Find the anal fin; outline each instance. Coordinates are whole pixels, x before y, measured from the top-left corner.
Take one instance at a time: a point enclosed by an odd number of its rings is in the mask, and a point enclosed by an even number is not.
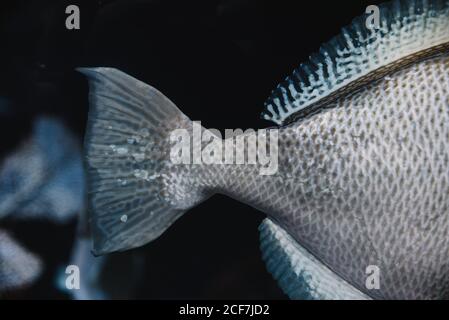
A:
[[[268,270],[277,281],[282,290],[292,299],[313,300],[311,299],[330,300],[363,300],[371,298],[354,287],[340,277],[318,260],[304,248],[299,245],[285,230],[269,219],[265,219],[259,227],[262,255]]]

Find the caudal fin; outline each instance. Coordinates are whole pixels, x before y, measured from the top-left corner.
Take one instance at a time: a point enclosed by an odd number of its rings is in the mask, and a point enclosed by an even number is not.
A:
[[[94,254],[103,254],[114,251],[121,251],[143,245],[161,235],[186,209],[172,204],[166,193],[169,185],[174,182],[166,174],[170,164],[170,134],[173,129],[189,126],[190,121],[172,102],[156,89],[116,69],[110,68],[79,68],[78,70],[88,77],[90,88],[90,108],[85,143],[85,147],[88,177],[88,202],[94,246]]]

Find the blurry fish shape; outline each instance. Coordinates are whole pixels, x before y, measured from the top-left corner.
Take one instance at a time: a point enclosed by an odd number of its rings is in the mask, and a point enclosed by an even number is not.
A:
[[[60,266],[62,271],[56,278],[58,287],[74,298],[84,300],[112,298],[124,298],[131,295],[137,284],[137,279],[142,273],[141,258],[137,253],[112,257],[93,257],[91,253],[91,240],[87,235],[87,224],[85,216],[85,182],[80,145],[76,138],[59,119],[43,115],[35,120],[31,137],[27,140],[13,153],[4,159],[0,168],[0,218],[18,221],[47,220],[61,225],[77,218],[78,226],[70,263],[78,267],[81,275],[79,290],[67,290],[65,286],[66,274],[64,265]],[[10,255],[0,256],[0,265],[3,261],[5,267],[0,269],[0,293],[3,289],[13,290],[30,284],[42,273],[45,263],[35,253],[29,253],[11,236],[0,229],[0,233],[4,233],[8,240],[0,242],[2,249]],[[126,283],[115,277],[114,269],[134,275],[126,278]]]
[[[6,232],[0,229],[0,293],[3,292],[22,288],[30,284],[36,280],[41,273],[42,269],[42,262],[37,256],[29,252],[19,244]]]
[[[88,202],[94,245],[94,253],[101,254],[135,248],[155,239],[186,211],[216,193],[224,194],[248,204],[266,213],[268,217],[260,227],[262,253],[268,269],[291,299],[430,299],[449,298],[449,1],[393,1],[380,6],[380,25],[374,28],[366,27],[367,14],[358,18],[278,86],[267,101],[263,117],[279,126],[247,134],[246,138],[278,131],[278,169],[273,175],[260,175],[261,164],[174,164],[169,155],[175,142],[169,140],[174,129],[193,130],[194,124],[170,100],[154,88],[118,70],[111,68],[80,68],[90,82],[90,109],[85,145],[88,180]],[[371,286],[368,271],[378,269],[379,283]],[[191,141],[204,145],[206,141]]]
[[[31,138],[27,141],[15,152],[3,160],[3,164],[0,168],[0,219],[13,215],[13,219],[41,218],[63,223],[75,218],[77,214],[84,206],[84,174],[79,144],[74,137],[59,120],[49,117],[41,117],[36,120]]]
[[[0,169],[0,220],[5,219],[13,221],[46,220],[56,223],[66,223],[76,218],[78,213],[85,209],[85,190],[84,173],[80,145],[60,120],[50,117],[40,117],[35,120],[31,137],[3,160]],[[34,281],[43,269],[44,264],[37,255],[29,253],[4,231],[0,229],[0,245],[2,254],[0,254],[0,292],[5,289],[12,290]]]

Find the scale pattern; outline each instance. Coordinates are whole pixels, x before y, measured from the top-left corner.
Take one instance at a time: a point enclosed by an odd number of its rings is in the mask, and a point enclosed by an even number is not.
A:
[[[344,280],[372,298],[389,299],[426,299],[449,298],[449,54],[445,53],[417,62],[334,100],[314,114],[310,114],[287,126],[265,130],[279,130],[279,168],[274,175],[260,175],[260,165],[200,164],[174,164],[170,162],[171,141],[170,131],[181,128],[190,130],[192,124],[188,118],[157,90],[115,69],[102,68],[81,70],[91,79],[91,108],[86,139],[86,159],[89,178],[89,206],[95,253],[100,254],[140,246],[158,237],[183,213],[215,193],[222,193],[261,210],[318,260]],[[365,289],[366,268],[372,265],[380,267],[380,290]],[[136,141],[136,134],[143,130],[144,134]]]
[[[368,86],[354,94],[338,100],[318,114],[313,115],[280,129],[279,170],[275,176],[261,176],[254,166],[209,167],[218,182],[217,190],[264,211],[309,251],[343,278],[371,297],[393,299],[401,298],[426,299],[449,297],[449,59],[447,54],[418,63]],[[381,290],[366,291],[365,287],[366,269],[368,265],[376,265],[380,268]]]

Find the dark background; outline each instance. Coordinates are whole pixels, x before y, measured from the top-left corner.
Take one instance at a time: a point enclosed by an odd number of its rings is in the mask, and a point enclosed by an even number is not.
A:
[[[325,1],[225,0],[189,1],[159,0],[61,1],[0,1],[0,95],[12,101],[9,111],[0,113],[0,159],[13,150],[29,134],[32,121],[39,113],[60,116],[82,142],[88,108],[86,80],[73,69],[80,66],[109,66],[118,68],[157,88],[171,99],[191,120],[201,120],[203,126],[223,130],[227,128],[259,128],[273,125],[259,118],[264,101],[279,82],[312,53],[370,5],[380,1]],[[218,195],[187,213],[158,240],[134,251],[145,256],[145,271],[131,298],[172,299],[286,299],[266,269],[260,257],[257,228],[264,216],[261,212],[223,196]],[[62,226],[47,222],[17,223],[0,220],[0,226],[6,227],[30,250],[39,254],[47,264],[47,270],[35,285],[12,296],[23,298],[69,298],[54,287],[54,274],[57,267],[68,263],[77,222]],[[81,13],[81,30],[65,29],[65,7],[70,4],[79,5]],[[126,273],[113,275],[126,283]]]

